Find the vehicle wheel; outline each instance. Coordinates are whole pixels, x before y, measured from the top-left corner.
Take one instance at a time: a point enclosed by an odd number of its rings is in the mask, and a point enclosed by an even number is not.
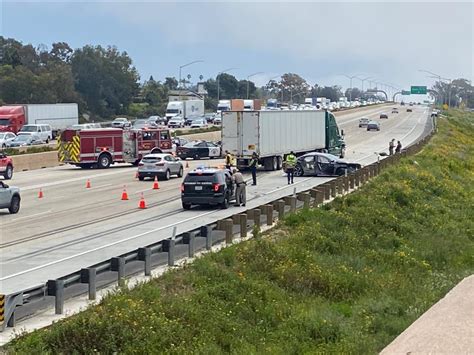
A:
[[[280,156],[278,156],[277,159],[277,170],[281,170],[282,169],[283,161],[282,157]]]
[[[109,168],[109,167],[111,164],[111,159],[110,155],[106,154],[101,154],[99,157],[98,162],[98,166],[100,169],[104,169]]]
[[[142,176],[139,175],[138,177],[139,181],[144,181],[144,178],[146,177]]]
[[[183,167],[180,167],[180,169],[177,176],[180,177],[184,176],[183,175]]]
[[[278,156],[277,158],[276,156],[272,158],[272,171],[278,170]]]
[[[9,208],[9,212],[12,214],[16,214],[19,211],[20,207],[20,197],[15,195],[15,196],[12,197],[11,203]]]
[[[49,140],[50,142],[49,138],[50,137],[48,137],[45,142],[47,144],[49,144]]]
[[[10,165],[8,165],[4,174],[5,181],[6,180],[10,180],[13,176],[13,167]]]
[[[270,158],[265,158],[264,161],[264,169],[267,171],[271,171],[272,169],[273,160],[270,156]]]
[[[187,210],[191,209],[191,204],[185,203],[183,201],[182,205],[183,209]]]
[[[223,202],[221,203],[220,207],[223,209],[227,209],[229,206],[229,197],[227,193],[226,195]]]
[[[304,171],[301,165],[299,164],[297,164],[295,168],[295,176],[300,177],[302,177],[304,175]]]
[[[171,170],[167,170],[164,177],[165,180],[169,180],[170,178],[170,174],[171,176],[170,171]]]
[[[6,144],[2,144],[2,149],[5,149],[6,148]]]
[[[198,154],[196,154],[193,159],[195,160],[199,160],[200,158]]]
[[[335,173],[337,176],[341,176],[345,175],[345,169],[339,168],[337,169],[336,169]]]

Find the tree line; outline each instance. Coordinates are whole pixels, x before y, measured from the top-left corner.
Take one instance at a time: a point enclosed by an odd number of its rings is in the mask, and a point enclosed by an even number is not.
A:
[[[82,114],[93,119],[110,118],[119,115],[126,115],[137,117],[164,113],[168,99],[169,91],[183,86],[189,90],[196,90],[196,85],[192,85],[189,74],[180,84],[175,77],[166,77],[163,81],[155,80],[152,75],[148,80],[142,81],[138,72],[127,52],[119,50],[114,46],[87,45],[74,50],[65,42],[53,43],[50,48],[44,45],[34,46],[30,44],[24,44],[17,40],[0,36],[0,104],[78,102]],[[298,103],[304,102],[304,97],[325,97],[333,101],[338,101],[340,97],[367,98],[369,94],[356,88],[348,89],[343,94],[341,86],[320,86],[316,84],[312,86],[302,77],[294,73],[282,74],[278,81],[270,80],[264,87],[257,87],[253,81],[241,80],[228,73],[221,73],[215,78],[210,78],[203,82],[208,94],[205,101],[207,110],[216,110],[218,99],[247,98],[276,98],[283,102]],[[452,105],[461,105],[474,106],[474,94],[470,82],[464,79],[457,79],[450,83],[438,82],[433,88],[440,103],[450,100]],[[204,78],[199,76],[201,83]]]

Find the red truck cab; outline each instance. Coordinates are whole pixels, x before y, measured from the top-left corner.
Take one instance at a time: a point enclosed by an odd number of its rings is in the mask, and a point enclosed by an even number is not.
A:
[[[23,106],[0,106],[0,131],[4,132],[9,131],[17,134],[26,122],[26,117],[25,112]]]

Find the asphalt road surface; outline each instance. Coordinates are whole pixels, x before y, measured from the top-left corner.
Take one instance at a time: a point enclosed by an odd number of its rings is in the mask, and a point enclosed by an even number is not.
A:
[[[281,171],[258,173],[258,187],[247,186],[247,208],[232,207],[226,210],[203,208],[194,208],[186,212],[181,208],[180,191],[181,178],[173,178],[168,181],[160,181],[160,190],[152,190],[152,180],[140,182],[135,177],[136,168],[125,165],[116,165],[106,170],[84,170],[71,166],[67,166],[15,173],[14,178],[9,184],[21,187],[22,203],[20,213],[10,216],[7,210],[0,210],[0,293],[7,294],[29,288],[138,248],[169,238],[175,225],[178,234],[221,219],[246,209],[250,209],[292,193],[294,188],[301,191],[325,182],[329,178],[302,177],[294,179],[296,184],[289,186]],[[336,113],[338,124],[345,132],[347,148],[346,159],[366,165],[377,160],[376,152],[387,152],[389,139],[394,138],[406,146],[415,141],[423,134],[430,110],[424,106],[415,106],[410,114],[405,107],[400,107],[399,114],[391,114],[391,106],[378,106]],[[358,120],[362,116],[381,121],[381,130],[377,132],[358,127]],[[218,165],[222,160],[189,161],[190,167],[187,171],[198,165],[207,164]],[[149,208],[142,210],[137,208],[142,193]],[[129,196],[128,202],[119,200],[125,185]],[[388,113],[389,119],[379,120],[381,112]],[[42,199],[37,198],[40,187],[45,195]],[[85,188],[88,178],[92,184],[90,189]]]

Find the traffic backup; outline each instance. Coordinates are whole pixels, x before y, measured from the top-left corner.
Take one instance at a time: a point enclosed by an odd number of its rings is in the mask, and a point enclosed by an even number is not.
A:
[[[96,167],[104,169],[109,167],[112,163],[122,162],[131,163],[137,166],[144,155],[151,153],[166,153],[172,151],[172,143],[169,130],[155,129],[137,130],[108,128],[83,130],[69,129],[64,130],[58,139],[58,153],[60,162],[67,163],[84,168]]]

